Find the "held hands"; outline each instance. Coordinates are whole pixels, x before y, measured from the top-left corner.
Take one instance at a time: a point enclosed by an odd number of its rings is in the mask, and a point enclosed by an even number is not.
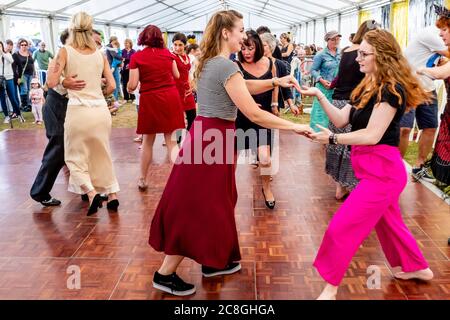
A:
[[[321,93],[319,89],[314,87],[312,87],[302,86],[300,90],[297,90],[302,94],[300,95],[309,96],[314,96],[319,97],[320,93]]]
[[[275,84],[278,86],[280,86],[285,88],[289,88],[293,87],[297,90],[300,91],[300,86],[298,82],[295,78],[294,76],[290,75],[280,78],[278,78],[278,83]]]
[[[292,129],[294,132],[300,135],[302,135],[309,138],[313,131],[308,125],[298,124],[294,124],[293,128]]]
[[[328,144],[330,141],[330,135],[333,133],[327,128],[325,128],[317,124],[316,126],[317,126],[321,131],[317,133],[313,133],[309,135],[309,138],[314,142],[322,144]]]

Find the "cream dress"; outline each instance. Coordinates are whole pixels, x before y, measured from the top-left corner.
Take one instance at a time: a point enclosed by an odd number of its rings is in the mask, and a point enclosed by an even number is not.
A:
[[[69,99],[65,124],[65,133],[64,137],[65,149],[65,161],[70,171],[69,191],[78,194],[85,194],[94,189],[99,193],[111,194],[119,191],[119,185],[116,178],[111,157],[110,142],[112,119],[101,89],[101,83],[104,67],[104,59],[102,53],[98,50],[92,54],[82,54],[69,45],[65,47],[67,51],[67,62],[64,74],[69,75],[78,75],[78,79],[86,81],[86,87],[80,91],[68,90]]]

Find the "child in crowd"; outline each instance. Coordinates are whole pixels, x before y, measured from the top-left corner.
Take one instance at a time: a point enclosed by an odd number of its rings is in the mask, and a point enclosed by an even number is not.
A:
[[[38,79],[34,78],[31,82],[30,98],[32,105],[32,112],[34,116],[35,120],[35,124],[41,125],[43,123],[42,110],[43,106],[45,102],[44,94],[44,90],[42,89]]]

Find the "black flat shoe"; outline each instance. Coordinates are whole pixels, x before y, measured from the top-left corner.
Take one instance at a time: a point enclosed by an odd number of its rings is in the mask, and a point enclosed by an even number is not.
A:
[[[60,206],[61,205],[61,201],[53,198],[49,199],[51,200],[48,200],[40,202],[43,206],[48,207]]]
[[[270,209],[273,210],[275,207],[276,203],[275,199],[274,201],[267,201],[264,190],[263,188],[262,191],[265,201],[265,205]]]
[[[85,195],[81,195],[81,200],[85,202],[89,202],[89,198],[87,194],[83,194]],[[107,201],[108,200],[108,196],[103,194],[99,195],[102,197],[103,201]]]
[[[88,213],[87,215],[90,216],[96,213],[97,213],[99,208],[102,208],[103,204],[102,206],[103,199],[100,194],[97,194],[94,198],[89,208]]]
[[[118,210],[119,205],[119,201],[116,199],[114,200],[113,200],[107,203],[107,209],[111,211],[117,212]]]

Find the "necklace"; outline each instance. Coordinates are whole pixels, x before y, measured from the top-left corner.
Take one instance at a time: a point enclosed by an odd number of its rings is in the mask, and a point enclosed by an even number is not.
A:
[[[190,63],[189,61],[189,57],[186,55],[185,54],[185,59],[183,59],[181,55],[178,55],[178,56],[183,63],[184,64],[186,65]]]

